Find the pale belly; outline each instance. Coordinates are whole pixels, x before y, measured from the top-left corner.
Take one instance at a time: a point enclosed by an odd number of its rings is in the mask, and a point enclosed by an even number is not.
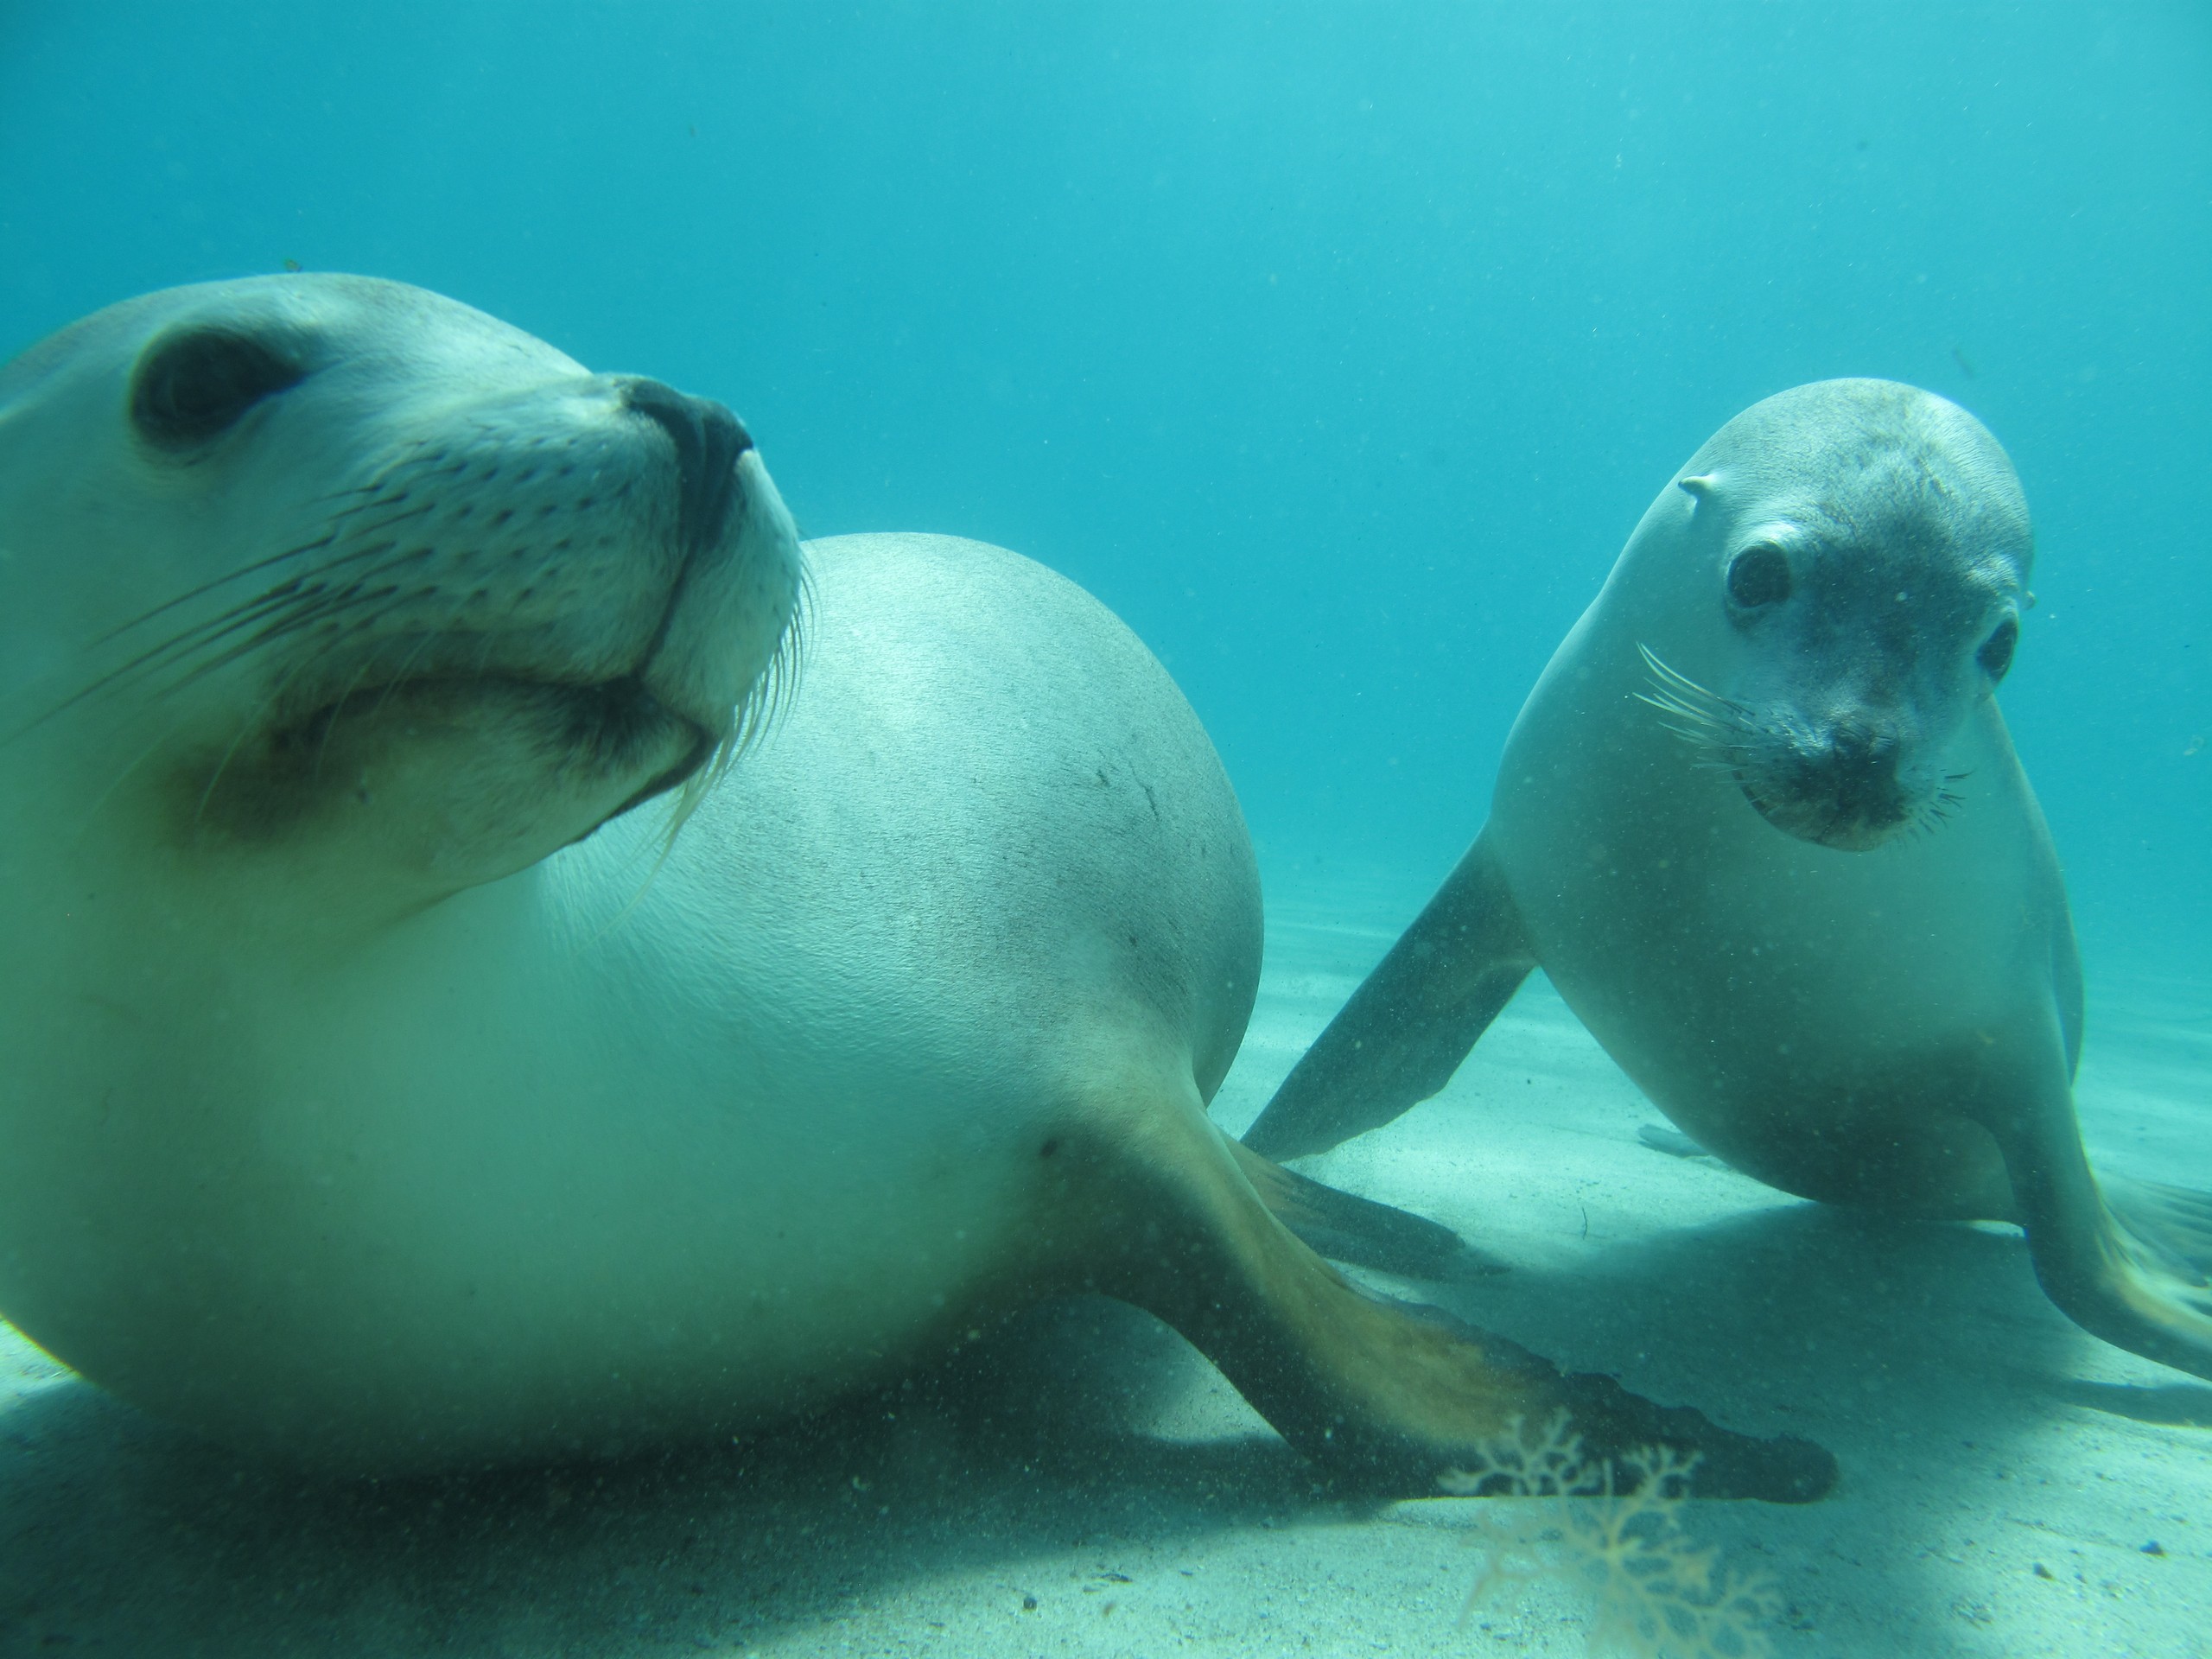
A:
[[[359,984],[329,985],[249,1021],[237,986],[197,1029],[153,1028],[118,1010],[84,1016],[78,1041],[10,1044],[48,1060],[17,1081],[34,1107],[0,1118],[0,1304],[35,1339],[124,1395],[204,1432],[310,1462],[378,1468],[578,1452],[749,1427],[886,1372],[985,1319],[1018,1246],[1030,1164],[1014,1152],[1041,1096],[979,1063],[957,1077],[895,1044],[804,1058],[732,1046],[709,1020],[677,1019],[679,987],[645,988],[670,1016],[657,1021],[618,1000],[640,988],[575,971],[492,978],[465,961],[447,983],[418,983],[371,1009]]]
[[[1929,836],[1855,854],[1800,842],[1761,822],[1720,774],[1684,774],[1670,751],[1660,749],[1646,777],[1619,765],[1610,777],[1561,766],[1520,798],[1501,797],[1493,834],[1544,969],[1591,1032],[1659,1108],[1695,1139],[1761,1179],[1804,1195],[1919,1214],[2003,1216],[2012,1201],[1993,1140],[1953,1109],[1955,1068],[2000,1046],[2034,1040],[2052,1016],[2052,908],[2027,808],[2009,797],[2009,772],[1985,765],[1958,822]]]
[[[1072,585],[1003,550],[939,538],[884,537],[818,545],[806,691],[671,838],[665,816],[641,809],[528,870],[318,950],[297,889],[174,880],[165,861],[95,860],[96,911],[48,883],[0,885],[0,1313],[116,1393],[206,1433],[325,1465],[385,1470],[543,1456],[743,1429],[888,1374],[1079,1270],[1080,1234],[1040,1207],[1040,1161],[1076,1113],[1181,1108],[1226,1073],[1250,1007],[1261,944],[1257,876],[1233,794],[1189,707],[1134,635]],[[294,930],[282,952],[255,944],[255,905]]]

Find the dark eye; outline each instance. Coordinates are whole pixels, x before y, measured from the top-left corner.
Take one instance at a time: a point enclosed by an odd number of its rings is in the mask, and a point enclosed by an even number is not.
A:
[[[1726,583],[1729,598],[1735,606],[1748,609],[1774,605],[1788,599],[1792,589],[1789,563],[1783,550],[1770,543],[1757,543],[1737,554],[1729,567]]]
[[[2011,666],[2018,638],[2018,626],[2016,619],[2007,617],[1978,650],[1977,661],[1993,682],[2001,681]]]
[[[184,448],[207,441],[232,427],[256,402],[300,382],[305,369],[259,340],[224,329],[196,329],[156,342],[140,361],[130,392],[130,417],[144,437],[165,448]]]

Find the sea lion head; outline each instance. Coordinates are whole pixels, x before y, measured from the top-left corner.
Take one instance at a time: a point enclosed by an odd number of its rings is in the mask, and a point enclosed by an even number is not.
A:
[[[1945,399],[1897,383],[1853,378],[1808,385],[1764,400],[1730,422],[1700,450],[1676,480],[1685,603],[1701,611],[1706,636],[1726,642],[1702,658],[1730,664],[1719,677],[1692,676],[1647,649],[1651,701],[1680,734],[1732,774],[1745,798],[1774,827],[1820,845],[1859,851],[1939,823],[1956,803],[1944,753],[1978,702],[1992,695],[2013,661],[2033,552],[2030,520],[2017,477],[2001,447],[1976,419]]]
[[[130,820],[140,836],[183,861],[279,860],[342,867],[348,882],[405,908],[520,869],[634,804],[703,776],[753,728],[785,668],[803,570],[794,528],[745,429],[726,408],[635,375],[597,374],[519,330],[430,292],[359,276],[294,275],[174,289],[119,304],[63,329],[0,372],[0,779],[40,810]]]

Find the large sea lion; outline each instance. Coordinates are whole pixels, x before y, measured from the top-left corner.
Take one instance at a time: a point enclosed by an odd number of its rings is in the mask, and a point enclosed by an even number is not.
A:
[[[1791,1193],[1918,1217],[2007,1219],[2024,1224],[2037,1273],[2053,1301],[2084,1327],[2128,1350],[2212,1376],[2212,1198],[2176,1189],[2095,1180],[2083,1154],[2070,1096],[2082,1027],[2082,976],[2056,856],[1993,696],[2014,658],[2033,552],[2028,511],[2008,457],[1978,421],[1937,396],[1862,378],[1809,385],[1765,400],[1726,423],[1659,493],[1594,601],[1554,655],[1510,734],[1487,824],[1435,897],[1294,1069],[1245,1138],[1270,1158],[1313,1152],[1390,1119],[1443,1086],[1484,1028],[1535,965],[1646,1094],[1700,1144]]]
[[[518,331],[433,295],[355,277],[285,277],[168,291],[88,318],[0,372],[0,1310],[95,1382],[204,1434],[330,1471],[397,1471],[566,1455],[752,1428],[897,1372],[1034,1297],[1094,1287],[1149,1307],[1190,1336],[1290,1440],[1350,1479],[1414,1491],[1519,1417],[1566,1411],[1599,1453],[1658,1440],[1702,1454],[1707,1490],[1791,1498],[1816,1494],[1833,1465],[1803,1442],[1751,1440],[1356,1291],[1274,1219],[1255,1180],[1295,1208],[1311,1195],[1213,1130],[1202,1107],[1230,1065],[1254,996],[1262,925],[1253,858],[1235,799],[1195,716],[1135,637],[1076,588],[1010,553],[944,537],[852,537],[815,546],[804,690],[763,731],[789,665],[804,556],[759,456],[728,410],[638,378],[595,374]]]

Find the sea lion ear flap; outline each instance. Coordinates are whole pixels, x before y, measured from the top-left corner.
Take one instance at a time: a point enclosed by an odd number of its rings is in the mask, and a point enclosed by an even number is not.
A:
[[[1677,487],[1690,496],[1694,503],[1701,505],[1716,487],[1719,480],[1717,474],[1709,474],[1703,475],[1685,476],[1676,481]]]

